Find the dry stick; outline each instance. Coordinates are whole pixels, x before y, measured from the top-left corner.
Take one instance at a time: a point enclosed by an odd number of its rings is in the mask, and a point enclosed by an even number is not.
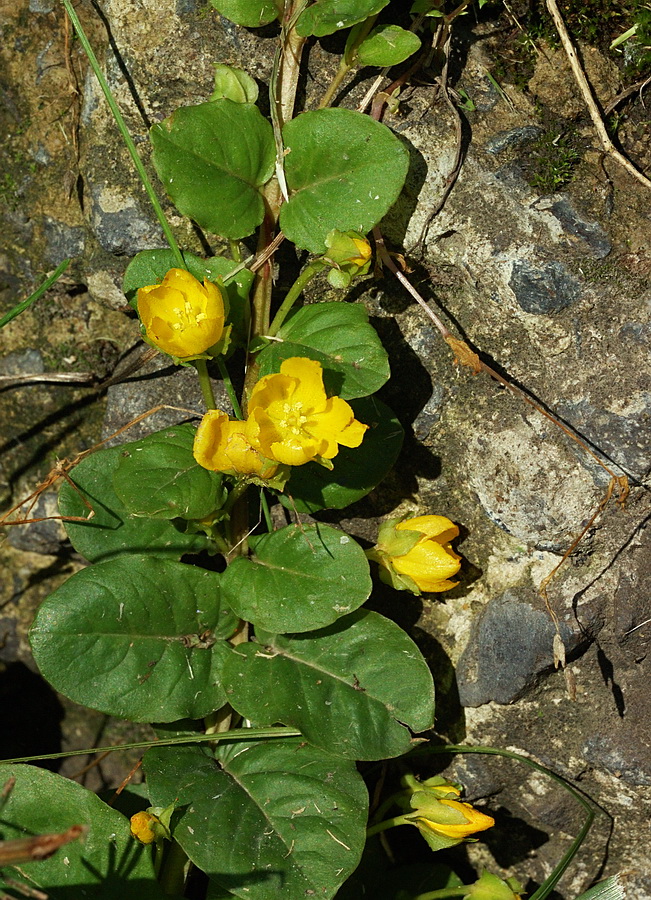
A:
[[[560,38],[569,61],[576,81],[587,107],[595,129],[602,143],[605,152],[612,157],[635,178],[647,187],[651,189],[651,181],[631,163],[629,159],[616,148],[608,133],[596,103],[590,86],[584,73],[556,2],[556,0],[546,0],[546,4]]]
[[[618,105],[633,94],[639,91],[641,100],[643,104],[642,97],[642,93],[647,86],[651,83],[651,76],[650,76],[631,85],[616,96],[613,99],[604,110],[604,115],[607,116],[611,114]]]

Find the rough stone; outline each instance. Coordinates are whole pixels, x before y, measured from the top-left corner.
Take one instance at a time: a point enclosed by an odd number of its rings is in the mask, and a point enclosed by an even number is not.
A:
[[[461,656],[457,668],[457,679],[461,706],[476,707],[492,701],[503,704],[511,703],[523,696],[546,671],[550,671],[554,664],[552,648],[556,631],[548,613],[525,602],[509,591],[502,596],[493,598],[479,618],[473,624],[468,645]],[[573,630],[563,621],[560,625],[560,634],[568,656],[591,639],[587,630]]]
[[[515,259],[509,284],[518,303],[525,312],[538,315],[556,312],[564,309],[578,300],[581,293],[580,283],[558,262],[550,262],[537,266],[524,259]]]
[[[44,519],[30,524],[11,527],[8,531],[8,542],[16,549],[40,554],[55,555],[61,551],[62,546],[66,539],[65,530],[60,519],[54,518],[59,515],[57,497],[53,494],[41,494],[38,498],[36,503],[29,513],[29,519]]]
[[[551,211],[559,221],[566,232],[581,240],[594,257],[598,259],[606,257],[612,251],[612,244],[605,231],[599,223],[587,221],[581,217],[567,197],[561,197],[552,204]]]
[[[43,221],[43,231],[46,244],[45,251],[45,259],[54,264],[59,264],[63,259],[78,257],[82,255],[85,243],[85,229],[78,226],[70,226],[63,222],[56,220],[46,215]]]
[[[139,203],[130,195],[120,193],[103,182],[90,184],[90,198],[91,208],[90,221],[93,232],[102,248],[109,253],[132,256],[144,249],[154,249],[165,246],[161,229],[151,213],[145,213]]]
[[[511,128],[496,134],[487,141],[484,148],[487,152],[495,155],[503,152],[508,149],[519,147],[534,140],[542,134],[544,130],[539,126],[529,125],[519,127]]]

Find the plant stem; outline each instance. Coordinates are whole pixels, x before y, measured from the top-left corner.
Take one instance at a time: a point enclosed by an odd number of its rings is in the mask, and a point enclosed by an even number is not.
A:
[[[0,318],[0,328],[4,327],[8,323],[40,298],[59,278],[68,267],[71,261],[70,259],[63,260],[53,273],[25,300],[19,303]]]
[[[0,760],[0,764],[10,764],[34,762],[63,758],[81,755],[97,754],[135,749],[148,749],[152,747],[169,746],[181,744],[191,744],[217,740],[239,741],[264,740],[275,738],[297,737],[301,734],[298,730],[282,726],[250,729],[241,727],[218,735],[209,735],[203,734],[178,736],[171,738],[148,741],[133,742],[116,745],[89,748]]]
[[[208,410],[216,409],[216,402],[214,396],[212,385],[207,368],[207,363],[205,359],[196,359],[193,363],[197,371],[204,402]]]
[[[104,77],[97,59],[73,7],[72,0],[62,0],[64,6],[106,99],[117,126],[154,210],[173,255],[178,268],[187,269],[184,259],[149,178],[118,106]]]
[[[268,501],[263,487],[260,490],[260,504],[265,521],[265,524],[267,528],[267,531],[271,533],[273,530],[273,523],[271,517]]]
[[[223,359],[220,355],[216,360],[227,394],[231,402],[235,416],[242,421],[243,417],[242,410],[231,380],[230,375]]]
[[[229,246],[232,258],[236,263],[240,263],[242,260],[242,255],[240,250],[240,246],[238,241],[229,239]]]
[[[165,853],[158,877],[159,884],[164,894],[170,896],[182,896],[185,880],[185,867],[188,862],[188,858],[186,854],[177,842],[174,840],[165,844]]]
[[[445,900],[445,898],[464,897],[469,891],[472,885],[459,885],[461,886],[450,887],[432,891],[417,895],[413,900]]]
[[[273,337],[277,334],[291,308],[307,285],[323,267],[310,263],[300,274],[289,290],[286,296],[278,310],[267,332],[267,336]]]
[[[339,67],[317,107],[319,110],[329,106],[341,84],[352,66],[347,63],[344,57],[342,57]]]
[[[402,814],[385,820],[372,826],[367,829],[367,838],[394,827],[407,824],[414,824]]]

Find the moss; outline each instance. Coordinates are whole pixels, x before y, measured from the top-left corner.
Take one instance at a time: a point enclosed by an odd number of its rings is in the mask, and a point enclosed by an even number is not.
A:
[[[577,165],[581,160],[581,155],[568,138],[556,129],[547,129],[531,147],[531,151],[526,166],[527,179],[529,184],[543,193],[554,193],[573,179]]]

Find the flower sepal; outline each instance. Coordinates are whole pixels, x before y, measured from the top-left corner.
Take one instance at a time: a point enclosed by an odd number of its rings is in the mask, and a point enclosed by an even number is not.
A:
[[[479,879],[473,885],[469,886],[469,890],[462,900],[521,900],[523,891],[523,887],[516,878],[510,877],[505,880],[490,872],[484,871]]]
[[[371,266],[372,258],[372,249],[370,244],[363,234],[354,231],[342,232],[334,229],[325,237],[325,242],[328,252],[315,261],[332,268],[327,277],[329,282],[333,287],[342,289],[348,287],[354,278],[367,274]]]
[[[408,591],[418,596],[422,593],[415,581],[408,576],[397,573],[391,566],[391,561],[389,556],[384,552],[375,548],[364,552],[368,559],[378,564],[378,572],[380,580],[395,590],[404,591]]]

